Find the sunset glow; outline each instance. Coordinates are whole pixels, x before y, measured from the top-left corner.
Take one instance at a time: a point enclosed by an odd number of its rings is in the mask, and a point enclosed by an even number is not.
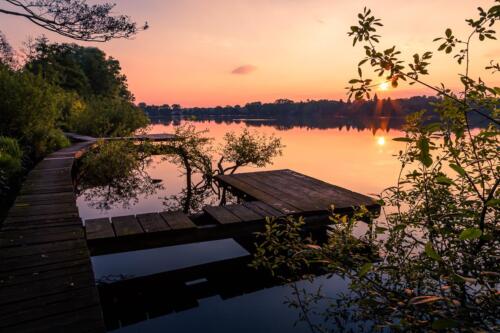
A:
[[[380,30],[382,47],[397,45],[408,61],[415,52],[435,51],[430,71],[432,84],[442,82],[453,89],[459,86],[459,65],[450,65],[448,54],[435,52],[438,46],[432,40],[443,33],[447,26],[454,27],[454,33],[461,36],[468,31],[464,19],[476,11],[476,7],[489,5],[491,0],[454,0],[407,2],[396,0],[369,0],[363,1],[341,0],[313,0],[309,1],[269,0],[119,0],[114,11],[131,15],[138,22],[149,22],[150,28],[129,40],[123,39],[97,44],[81,43],[85,45],[95,45],[119,60],[137,102],[179,104],[186,106],[242,105],[254,101],[268,102],[281,98],[296,100],[319,99],[346,99],[345,83],[357,76],[357,64],[364,56],[363,48],[353,48],[351,39],[345,35],[350,26],[356,23],[357,14],[365,6],[372,9],[375,15],[381,18],[384,25]],[[50,32],[43,31],[20,17],[3,16],[0,28],[14,46],[19,50],[29,35],[33,37],[43,33],[52,41],[71,41]],[[491,85],[500,83],[500,76],[490,78],[483,69],[493,59],[498,58],[498,46],[493,42],[475,43],[471,73],[472,77],[488,77]],[[415,85],[400,84],[398,88],[385,91],[391,98],[433,94],[428,89]],[[363,74],[368,78],[378,78],[365,67]],[[444,22],[442,15],[448,13]]]
[[[387,91],[389,88],[390,87],[389,82],[384,82],[380,83],[378,87],[379,89],[379,90],[383,91]]]
[[[378,137],[377,140],[377,144],[381,146],[385,145],[386,144],[386,140],[385,137]]]

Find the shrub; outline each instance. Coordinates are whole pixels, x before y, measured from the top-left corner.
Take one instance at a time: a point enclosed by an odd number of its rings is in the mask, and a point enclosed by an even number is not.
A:
[[[60,117],[60,111],[65,94],[62,90],[47,83],[41,78],[23,71],[14,72],[3,66],[0,66],[0,108],[1,112],[0,135],[15,137],[22,146],[26,147],[26,151],[33,160],[37,160],[51,151],[67,145],[68,141],[64,139],[62,132],[56,126],[57,121]]]
[[[122,136],[127,136],[131,134],[136,130],[147,125],[149,121],[143,111],[130,102],[119,98],[99,97],[95,96],[87,101],[84,112],[73,113],[69,122],[72,126],[72,130],[79,133],[99,137]]]

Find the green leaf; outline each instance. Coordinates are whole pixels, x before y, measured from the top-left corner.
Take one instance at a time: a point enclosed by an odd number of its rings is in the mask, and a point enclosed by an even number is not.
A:
[[[493,207],[495,207],[500,206],[500,199],[496,198],[492,198],[494,199],[491,199],[486,202],[486,206]]]
[[[432,329],[439,330],[453,328],[458,327],[459,323],[455,320],[451,319],[438,319],[432,323]]]
[[[482,232],[480,229],[476,228],[470,228],[463,230],[460,234],[459,239],[463,241],[464,240],[470,240],[479,238],[482,234]]]
[[[451,37],[452,33],[452,30],[449,28],[447,28],[445,32],[447,38],[448,36],[448,38]]]
[[[442,261],[442,259],[439,255],[435,250],[431,242],[429,242],[425,245],[425,249],[424,250],[427,255],[428,256],[432,259],[438,261]]]
[[[406,227],[406,225],[404,224],[400,224],[396,226],[393,229],[393,231],[401,231],[405,229]]]
[[[360,269],[358,273],[358,276],[361,277],[365,276],[368,272],[372,269],[373,265],[372,263],[365,263]]]
[[[404,142],[413,142],[413,140],[409,138],[404,137],[400,137],[398,138],[394,138],[393,141]]]
[[[420,150],[420,153],[418,157],[418,160],[423,163],[426,167],[430,167],[432,164],[432,159],[429,153],[429,140],[425,137],[423,137],[418,140],[417,146]]]
[[[435,178],[436,183],[441,184],[439,185],[444,185],[449,186],[453,184],[453,181],[449,178],[445,176],[439,176]]]
[[[463,176],[467,175],[466,174],[466,171],[461,167],[455,164],[450,164],[449,166],[460,175]]]

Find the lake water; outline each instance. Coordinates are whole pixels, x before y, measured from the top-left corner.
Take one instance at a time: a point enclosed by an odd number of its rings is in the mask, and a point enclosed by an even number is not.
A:
[[[321,287],[327,297],[331,297],[347,291],[347,282],[336,276],[329,278],[320,276],[310,281],[299,281],[292,285],[270,280],[269,276],[247,267],[252,255],[233,239],[222,240],[95,257],[92,259],[96,277],[101,284],[101,297],[108,329],[120,332],[312,332],[305,321],[296,322],[301,311],[287,304],[287,299],[297,299],[296,290],[313,292]],[[283,154],[265,169],[291,169],[308,175],[364,194],[373,195],[394,184],[399,170],[399,163],[393,155],[398,153],[402,146],[391,139],[404,135],[398,130],[362,130],[343,128],[328,128],[324,129],[300,127],[283,128],[270,121],[239,120],[223,122],[206,121],[202,122],[189,121],[181,123],[194,125],[198,130],[208,130],[208,135],[220,143],[225,133],[231,131],[238,132],[247,127],[254,131],[280,137],[285,147]],[[97,204],[106,198],[81,194],[77,202],[82,219],[118,216],[160,211],[167,209],[165,198],[178,194],[182,189],[185,181],[181,171],[174,165],[156,155],[146,170],[147,174],[161,183],[162,188],[153,193],[139,195],[132,200],[119,201],[105,209]],[[178,123],[165,125],[157,124],[150,128],[150,133],[172,133]],[[243,168],[239,172],[256,170],[251,168]],[[314,317],[310,320],[322,321],[320,317]]]

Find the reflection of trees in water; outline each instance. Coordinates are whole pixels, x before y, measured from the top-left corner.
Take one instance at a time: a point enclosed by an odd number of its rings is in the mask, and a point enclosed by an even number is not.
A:
[[[222,147],[214,147],[212,139],[206,136],[206,131],[197,132],[193,126],[179,126],[175,132],[177,139],[159,143],[144,143],[138,144],[122,141],[101,142],[81,159],[77,181],[77,188],[91,207],[102,210],[108,210],[120,203],[125,209],[135,205],[141,197],[147,197],[153,195],[163,188],[161,184],[150,177],[146,169],[150,163],[152,155],[161,155],[162,159],[177,166],[185,179],[185,185],[178,193],[164,198],[164,205],[167,210],[181,210],[186,213],[200,212],[204,205],[226,204],[227,201],[233,202],[234,198],[219,188],[213,177],[217,175],[234,172],[239,168],[245,166],[263,167],[270,163],[274,157],[280,154],[283,146],[279,138],[263,135],[246,130],[238,134],[230,132],[225,135]]]
[[[146,171],[146,167],[151,163],[151,154],[147,145],[136,145],[130,142],[115,142],[100,143],[93,150],[86,154],[80,163],[79,172],[77,176],[77,192],[82,194],[86,202],[92,207],[101,210],[108,210],[117,205],[128,208],[136,204],[141,196],[148,196],[153,195],[163,187],[160,183],[151,178]]]
[[[246,129],[238,134],[231,132],[225,134],[223,144],[219,147],[213,147],[213,139],[206,137],[207,131],[196,131],[195,126],[178,126],[175,133],[178,139],[163,143],[155,147],[157,153],[164,155],[164,159],[178,166],[185,178],[185,186],[180,193],[164,198],[164,205],[170,210],[181,210],[186,213],[198,212],[206,205],[214,205],[218,203],[222,205],[235,200],[225,190],[221,190],[214,180],[214,176],[228,173],[232,174],[241,167],[246,166],[263,167],[270,163],[275,156],[280,155],[283,147],[280,139],[273,136],[260,135]]]

